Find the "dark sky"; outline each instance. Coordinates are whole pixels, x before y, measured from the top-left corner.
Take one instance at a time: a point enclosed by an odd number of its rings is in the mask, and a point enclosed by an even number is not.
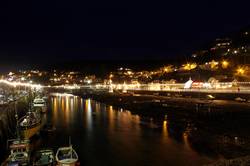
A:
[[[128,1],[84,0],[77,1],[71,0],[48,0],[34,0],[32,1],[26,0],[1,2],[0,7],[0,55],[3,60],[21,60],[24,62],[33,59],[39,62],[44,61],[71,60],[88,60],[86,59],[99,60],[107,59],[116,60],[129,59],[136,60],[144,58],[151,59],[163,59],[168,57],[183,56],[189,55],[191,51],[197,49],[205,43],[210,41],[219,36],[239,30],[250,25],[250,13],[249,11],[250,3],[246,1],[240,1],[230,2],[227,0],[194,1],[190,0],[177,0],[160,2],[154,1]]]

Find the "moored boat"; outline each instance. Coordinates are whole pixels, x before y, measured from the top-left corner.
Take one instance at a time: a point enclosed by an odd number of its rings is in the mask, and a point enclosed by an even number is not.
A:
[[[60,147],[57,151],[56,156],[56,160],[59,166],[74,166],[76,165],[78,160],[78,156],[76,152],[73,148],[71,144],[67,147]]]
[[[54,164],[54,154],[53,150],[49,149],[43,149],[45,150],[40,150],[36,152],[33,162],[33,166],[53,166]]]
[[[45,99],[41,98],[35,98],[33,102],[33,106],[36,110],[36,108],[40,110],[41,110],[41,112],[45,113],[47,111],[47,107]]]
[[[17,110],[15,108],[15,112],[16,124],[16,139],[9,140],[7,141],[7,145],[11,145],[9,147],[10,151],[10,155],[9,156],[6,160],[2,165],[13,166],[26,166],[30,165],[30,144],[28,139],[21,139],[20,136],[20,130],[19,126]]]
[[[18,122],[19,124],[19,129],[21,138],[28,139],[30,138],[39,132],[42,126],[42,123],[40,113],[36,111],[28,111],[25,116],[21,118]]]
[[[30,151],[29,140],[25,140],[17,139],[15,140],[11,140],[12,142],[9,147],[10,149],[10,154],[7,160],[7,165],[10,166],[18,165],[19,166],[24,166],[29,165],[30,161]]]

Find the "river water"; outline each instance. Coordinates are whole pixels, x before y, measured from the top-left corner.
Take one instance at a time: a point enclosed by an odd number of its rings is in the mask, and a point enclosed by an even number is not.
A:
[[[201,165],[210,163],[219,157],[204,150],[198,150],[203,145],[198,145],[198,148],[190,142],[186,129],[182,129],[178,123],[168,121],[167,114],[161,119],[133,114],[129,111],[120,108],[116,108],[88,99],[83,99],[76,96],[61,95],[50,97],[48,113],[46,115],[47,121],[56,127],[56,131],[51,134],[46,134],[39,137],[35,138],[34,143],[37,149],[42,148],[50,147],[55,150],[60,146],[67,145],[69,136],[70,136],[73,147],[78,153],[81,165],[92,166],[109,166],[113,165],[128,166],[137,166],[141,165],[145,166],[185,165]]]

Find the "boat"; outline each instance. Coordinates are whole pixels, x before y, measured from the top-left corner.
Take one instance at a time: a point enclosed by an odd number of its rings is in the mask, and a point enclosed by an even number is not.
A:
[[[42,97],[42,99],[46,101],[47,99],[48,101],[48,97],[46,96]]]
[[[71,142],[68,147],[61,147],[58,149],[55,157],[57,162],[59,166],[74,166],[76,165],[78,160],[78,156],[76,152],[73,148],[71,144]]]
[[[46,102],[44,98],[35,98],[33,102],[33,107],[38,109],[42,112],[45,113],[47,109],[47,107]]]
[[[15,140],[8,140],[13,142],[9,145],[10,150],[10,154],[8,158],[7,159],[7,166],[25,166],[29,165],[30,161],[30,151],[29,140],[23,139],[17,139]]]
[[[42,127],[41,115],[40,114],[38,111],[28,111],[25,116],[22,117],[18,122],[20,134],[21,138],[28,139],[29,139],[33,136],[39,132]]]
[[[238,97],[234,99],[236,100],[234,101],[243,102],[248,101],[246,99],[239,97]]]
[[[33,162],[33,166],[53,166],[55,161],[54,158],[54,154],[53,150],[49,149],[43,149],[45,150],[40,150],[36,152],[34,158]]]
[[[3,164],[1,165],[14,166],[26,166],[30,165],[30,143],[28,139],[21,139],[20,136],[20,130],[18,120],[18,116],[16,108],[15,110],[16,126],[17,131],[16,132],[16,139],[8,140],[6,144],[11,146],[8,146],[10,150],[10,154]]]

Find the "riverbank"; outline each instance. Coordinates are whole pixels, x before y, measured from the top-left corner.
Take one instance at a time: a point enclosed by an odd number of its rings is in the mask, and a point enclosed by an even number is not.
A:
[[[168,96],[164,96],[148,94],[142,94],[120,93],[97,92],[85,93],[75,91],[73,94],[80,96],[84,98],[89,98],[108,104],[119,107],[125,108],[130,110],[134,110],[145,113],[152,113],[157,114],[171,111],[176,113],[180,113],[196,115],[200,116],[204,115],[205,116],[219,116],[221,115],[226,116],[230,114],[234,116],[242,114],[250,114],[250,103],[246,102],[242,102],[230,100],[224,100],[220,99],[216,100],[200,98],[196,97]],[[182,111],[185,110],[185,112]]]

